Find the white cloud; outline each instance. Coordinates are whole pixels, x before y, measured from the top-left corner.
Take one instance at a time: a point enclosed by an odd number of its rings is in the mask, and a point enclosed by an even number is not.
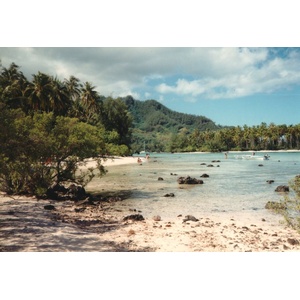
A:
[[[62,79],[67,78],[71,75],[78,77],[81,81],[90,81],[102,95],[122,96],[130,94],[138,99],[143,95],[147,98],[157,92],[163,95],[171,94],[180,95],[183,99],[204,97],[209,99],[241,97],[258,93],[268,93],[300,83],[300,60],[299,51],[289,48],[281,56],[279,49],[259,48],[171,48],[0,48],[0,56],[2,64],[7,67],[12,61],[21,66],[21,70],[30,80],[32,75],[39,71],[57,76]]]

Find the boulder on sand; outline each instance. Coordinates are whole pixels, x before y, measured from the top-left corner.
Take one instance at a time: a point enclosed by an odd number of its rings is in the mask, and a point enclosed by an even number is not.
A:
[[[192,178],[189,176],[185,177],[179,177],[177,180],[178,183],[181,184],[202,184],[204,183],[203,180],[195,179],[197,178]]]

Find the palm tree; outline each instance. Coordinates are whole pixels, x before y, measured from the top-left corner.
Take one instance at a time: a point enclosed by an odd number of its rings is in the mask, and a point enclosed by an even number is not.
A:
[[[98,93],[95,89],[95,86],[92,86],[92,84],[88,82],[85,82],[82,87],[81,90],[80,100],[86,114],[86,118],[88,122],[92,122],[92,119],[98,118],[97,113],[99,113],[101,109],[102,103],[102,102]]]
[[[26,78],[20,70],[19,72],[19,66],[14,63],[12,63],[9,68],[2,68],[2,71],[0,75],[0,85],[1,97],[6,103],[9,107],[14,108],[20,107],[24,108],[25,102],[24,92],[28,84],[28,82]]]
[[[79,79],[73,76],[70,76],[69,80],[65,79],[64,82],[64,84],[66,88],[68,93],[71,100],[75,102],[80,96],[81,90],[82,85],[81,84]]]
[[[52,92],[53,84],[51,77],[43,73],[39,72],[38,73],[37,75],[33,75],[33,79],[32,81],[27,88],[25,92],[25,94],[28,98],[30,103],[33,110],[40,110],[47,111],[47,112],[51,111],[51,105],[50,96]]]
[[[59,79],[51,77],[51,81],[52,87],[50,95],[49,93],[50,106],[53,111],[58,114],[65,115],[66,115],[67,110],[71,107],[71,102],[69,94],[67,88]]]

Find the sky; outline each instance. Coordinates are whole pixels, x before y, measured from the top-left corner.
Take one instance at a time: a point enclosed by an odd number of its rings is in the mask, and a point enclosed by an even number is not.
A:
[[[252,48],[240,47],[89,47],[0,47],[0,55],[3,67],[8,67],[12,61],[21,67],[19,68],[29,80],[39,71],[57,77],[62,80],[73,75],[83,82],[90,81],[101,95],[115,97],[131,95],[138,100],[154,99],[171,109],[178,112],[206,116],[218,124],[223,125],[243,126],[245,124],[249,126],[258,125],[262,122],[288,125],[300,123],[300,48],[289,47],[285,48],[257,47]]]

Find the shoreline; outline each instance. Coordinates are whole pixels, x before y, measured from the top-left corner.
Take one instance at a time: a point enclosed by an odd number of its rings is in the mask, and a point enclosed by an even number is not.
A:
[[[82,204],[69,201],[38,200],[33,197],[17,196],[10,197],[0,193],[0,252],[126,252],[296,252],[300,251],[300,234],[296,231],[281,223],[284,219],[279,215],[270,215],[269,212],[251,215],[247,212],[217,213],[200,213],[194,216],[197,220],[184,221],[186,216],[179,211],[170,217],[159,218],[151,215],[140,221],[124,220],[124,217],[132,215],[143,215],[143,211],[139,211],[133,207],[123,206],[118,184],[116,190],[108,190],[115,193],[109,201],[96,201],[92,204]],[[138,165],[137,156],[108,158],[105,162],[105,167],[132,164]],[[95,161],[89,158],[85,167],[94,166]],[[46,205],[54,206],[53,210],[44,209]]]
[[[279,223],[281,217],[278,215],[278,223],[264,219],[252,217],[247,220],[247,214],[242,213],[227,215],[196,216],[198,220],[184,221],[184,215],[158,220],[154,220],[154,216],[141,221],[123,220],[124,216],[139,214],[139,212],[115,209],[113,203],[98,203],[88,206],[78,206],[70,201],[61,202],[48,200],[37,200],[31,197],[9,197],[2,194],[0,200],[1,225],[0,230],[0,252],[127,252],[291,252],[300,251],[300,238],[299,233],[285,225]],[[56,210],[48,211],[43,207],[49,204],[54,205]]]

